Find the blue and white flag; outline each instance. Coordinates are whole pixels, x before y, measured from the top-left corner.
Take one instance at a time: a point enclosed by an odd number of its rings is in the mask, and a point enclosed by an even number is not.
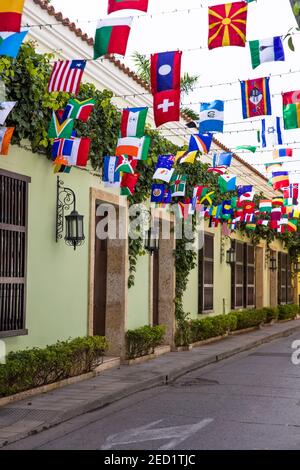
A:
[[[285,61],[285,55],[282,40],[280,36],[265,39],[250,41],[249,42],[251,56],[252,66],[253,70],[261,64],[266,62]]]
[[[22,43],[26,36],[29,30],[25,29],[19,33],[9,32],[0,32],[0,56],[5,55],[3,56],[8,56],[13,58],[17,58]]]
[[[216,100],[209,103],[201,103],[200,108],[200,116],[199,131],[200,133],[213,132],[218,132],[222,133],[224,128],[224,102],[220,100]]]
[[[212,142],[212,135],[210,134],[205,135],[201,134],[197,134],[191,136],[189,144],[189,150],[190,152],[195,151],[199,151],[204,154],[207,154],[210,150],[210,149]]]
[[[222,166],[229,167],[231,164],[232,159],[233,155],[232,153],[228,153],[222,152],[221,153],[215,152],[213,156],[213,168]]]
[[[261,124],[260,142],[262,147],[272,147],[278,145],[283,145],[282,130],[282,117],[271,117],[273,116],[262,119]]]
[[[103,183],[104,181],[106,187],[109,187],[120,186],[120,173],[116,171],[116,170],[118,163],[118,158],[114,156],[106,156],[104,157],[103,168]]]

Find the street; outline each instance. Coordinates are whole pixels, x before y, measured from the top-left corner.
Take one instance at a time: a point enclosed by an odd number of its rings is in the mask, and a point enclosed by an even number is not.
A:
[[[300,448],[300,365],[292,365],[291,356],[293,351],[291,347],[293,341],[299,339],[299,333],[236,356],[232,358],[183,376],[167,386],[159,387],[131,396],[105,408],[74,419],[42,433],[32,436],[7,447],[5,449],[54,449],[132,450],[193,450],[216,449],[286,449],[295,450]]]

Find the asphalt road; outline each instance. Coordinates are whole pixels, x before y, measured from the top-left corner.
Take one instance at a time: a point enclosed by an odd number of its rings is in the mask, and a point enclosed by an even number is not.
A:
[[[300,449],[300,365],[293,365],[291,358],[293,341],[300,338],[299,334],[277,341],[184,376],[168,386],[160,387],[137,394],[96,412],[89,413],[37,435],[27,438],[5,449],[57,449],[156,450],[251,449]]]

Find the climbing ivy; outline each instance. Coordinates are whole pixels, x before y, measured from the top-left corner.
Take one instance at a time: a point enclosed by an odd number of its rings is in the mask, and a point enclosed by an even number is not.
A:
[[[6,99],[19,102],[7,119],[7,125],[16,127],[12,143],[19,145],[26,141],[33,152],[50,158],[51,143],[48,137],[47,132],[53,110],[63,108],[71,96],[67,93],[47,93],[47,86],[52,66],[53,55],[36,53],[34,42],[28,42],[22,46],[18,59],[14,60],[4,57],[0,57],[0,78],[6,85]],[[94,170],[101,170],[103,155],[113,155],[119,132],[120,122],[120,114],[112,102],[113,93],[108,90],[98,91],[93,84],[82,84],[78,96],[81,100],[93,97],[96,101],[95,109],[87,123],[78,122],[77,128],[79,136],[91,137],[90,162]],[[139,161],[137,169],[140,175],[135,194],[129,198],[129,205],[142,203],[149,200],[154,170],[158,155],[165,154],[173,154],[178,150],[176,146],[161,136],[158,131],[147,127],[146,132],[151,138],[151,146],[147,161]],[[178,321],[184,322],[185,316],[183,309],[183,295],[186,289],[189,275],[191,271],[196,265],[196,250],[187,249],[187,244],[193,242],[185,236],[176,241],[175,259],[176,273],[176,314]],[[209,186],[215,193],[214,203],[218,204],[235,194],[220,194],[218,186],[218,178],[215,174],[207,172],[207,165],[198,161],[193,165],[183,164],[177,166],[177,172],[188,175],[187,197],[192,197],[193,187],[199,184]],[[129,259],[130,269],[128,281],[130,288],[134,283],[137,261],[140,255],[144,253],[142,238],[135,240],[129,239]],[[275,233],[267,228],[257,226],[255,232],[247,232],[255,244],[261,239],[265,239],[268,244],[276,237]],[[295,258],[299,251],[298,237],[293,234],[278,235],[290,250]],[[191,218],[192,234],[196,233],[196,215]],[[242,225],[240,231],[246,231],[246,227]]]

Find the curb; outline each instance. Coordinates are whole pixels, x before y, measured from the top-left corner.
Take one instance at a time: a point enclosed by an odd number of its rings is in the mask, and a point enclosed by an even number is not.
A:
[[[86,405],[77,407],[69,411],[50,422],[36,427],[34,430],[21,432],[17,436],[0,441],[0,448],[19,441],[27,437],[34,435],[63,423],[86,413],[98,410],[127,397],[140,392],[162,385],[167,385],[185,374],[232,357],[235,355],[273,341],[277,339],[290,336],[300,330],[300,325],[289,328],[285,331],[274,333],[266,337],[251,341],[243,346],[237,347],[219,354],[196,360],[188,365],[171,369],[167,373],[159,374],[152,378],[128,386],[122,390],[96,400],[92,401]]]

